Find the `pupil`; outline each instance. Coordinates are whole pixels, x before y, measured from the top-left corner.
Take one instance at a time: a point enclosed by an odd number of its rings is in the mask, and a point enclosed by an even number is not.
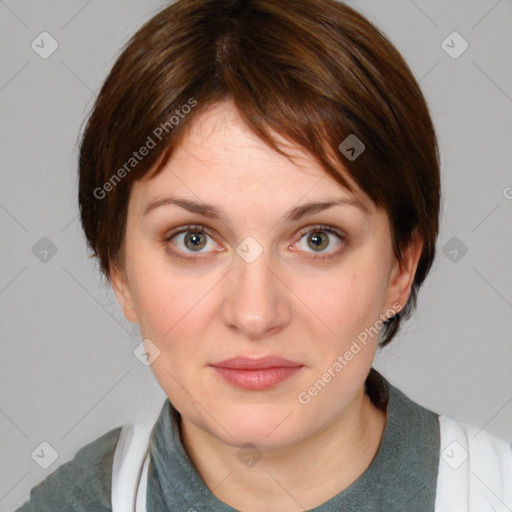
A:
[[[313,242],[317,249],[318,248],[324,248],[326,245],[326,243],[322,243],[322,238],[324,238],[324,242],[325,242],[325,238],[322,234],[317,232],[318,233],[311,234],[309,238],[309,240]]]
[[[187,236],[187,246],[189,246],[189,242],[193,243],[192,244],[192,247],[188,247],[191,248],[202,248],[204,244],[204,240],[202,244],[201,241],[201,234],[196,233],[192,233],[188,238]]]

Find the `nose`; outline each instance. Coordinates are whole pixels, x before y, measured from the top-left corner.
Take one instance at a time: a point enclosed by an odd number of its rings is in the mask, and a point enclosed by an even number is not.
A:
[[[228,281],[225,287],[225,299],[223,303],[223,320],[226,326],[233,330],[237,330],[239,335],[254,341],[263,339],[278,333],[287,326],[291,318],[290,296],[291,292],[280,275],[278,267],[267,252],[263,252],[253,261],[237,254],[234,261],[232,269],[227,277]]]

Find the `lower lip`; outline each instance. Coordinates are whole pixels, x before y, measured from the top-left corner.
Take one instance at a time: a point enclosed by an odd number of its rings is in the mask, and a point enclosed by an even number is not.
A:
[[[250,390],[261,390],[271,388],[288,379],[300,371],[304,367],[278,367],[254,370],[246,370],[226,368],[217,367],[213,367],[226,381],[238,387]]]

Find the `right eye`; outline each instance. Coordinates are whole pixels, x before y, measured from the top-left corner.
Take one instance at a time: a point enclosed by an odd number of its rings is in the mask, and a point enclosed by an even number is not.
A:
[[[179,228],[168,234],[165,238],[165,242],[168,243],[172,255],[178,258],[189,260],[197,259],[197,257],[192,254],[201,254],[215,250],[216,245],[206,229],[202,226],[194,225],[188,225]],[[210,244],[210,250],[208,250],[208,237],[213,241]],[[171,241],[176,238],[176,242]],[[206,246],[206,251],[201,251],[203,250]]]

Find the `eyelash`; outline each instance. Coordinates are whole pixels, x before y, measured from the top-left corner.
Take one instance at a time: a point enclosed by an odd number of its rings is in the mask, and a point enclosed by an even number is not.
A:
[[[323,231],[334,234],[340,241],[344,243],[344,246],[348,245],[347,238],[345,234],[337,229],[326,225],[315,225],[302,229],[299,233],[299,242],[305,234],[314,233]],[[167,244],[176,236],[183,233],[192,232],[203,233],[213,238],[213,237],[209,230],[203,226],[195,225],[187,225],[172,232],[164,237],[162,241],[163,243]],[[199,256],[185,256],[183,252],[170,249],[170,252],[172,256],[182,260],[191,261],[203,257]],[[327,261],[335,258],[343,251],[343,247],[328,256],[307,256],[314,260],[318,260]]]

